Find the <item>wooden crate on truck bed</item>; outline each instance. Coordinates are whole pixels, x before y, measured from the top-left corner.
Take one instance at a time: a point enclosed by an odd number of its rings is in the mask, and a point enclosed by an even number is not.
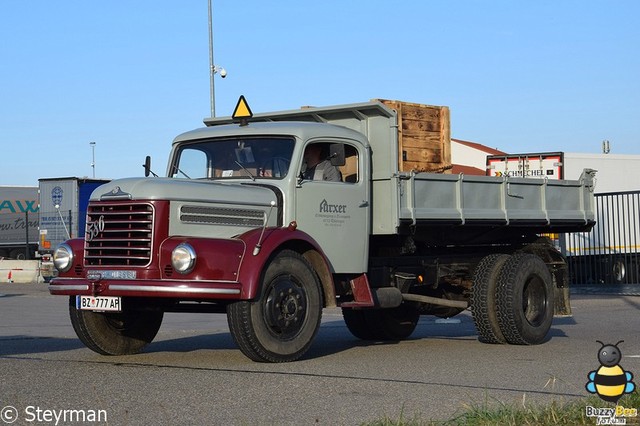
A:
[[[394,100],[374,99],[397,111],[398,119],[398,143],[399,171],[450,173],[451,166],[450,123],[449,107],[444,106],[435,106],[398,101]]]

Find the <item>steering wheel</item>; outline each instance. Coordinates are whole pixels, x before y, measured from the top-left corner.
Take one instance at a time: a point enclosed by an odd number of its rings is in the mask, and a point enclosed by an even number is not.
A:
[[[260,170],[260,176],[265,177],[272,177],[277,178],[284,177],[287,173],[290,166],[290,160],[284,157],[272,157],[271,159],[264,161]]]

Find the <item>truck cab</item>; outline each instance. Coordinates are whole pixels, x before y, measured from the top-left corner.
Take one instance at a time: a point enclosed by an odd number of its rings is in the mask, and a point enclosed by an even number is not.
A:
[[[349,129],[331,125],[312,123],[252,123],[246,126],[230,125],[202,129],[180,135],[174,141],[167,173],[172,178],[205,180],[236,188],[240,193],[247,185],[269,189],[277,206],[272,213],[272,223],[276,225],[295,223],[323,248],[331,273],[361,273],[366,272],[370,218],[369,144],[362,134]],[[305,178],[305,151],[318,144],[324,158],[340,171],[340,181]],[[202,236],[202,229],[194,229],[195,235]]]

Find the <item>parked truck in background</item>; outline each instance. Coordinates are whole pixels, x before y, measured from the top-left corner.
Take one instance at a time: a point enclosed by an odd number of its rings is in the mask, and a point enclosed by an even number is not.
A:
[[[0,186],[0,257],[21,260],[34,258],[38,240],[38,188],[29,186]]]
[[[38,190],[40,203],[38,225],[39,231],[35,231],[38,250],[36,255],[40,260],[42,277],[47,280],[56,275],[52,257],[54,251],[57,246],[70,238],[84,237],[86,222],[86,213],[90,195],[94,189],[109,181],[104,179],[95,179],[75,177],[62,177],[58,178],[40,178]]]
[[[573,282],[581,284],[623,283],[627,284],[640,283],[640,155],[595,154],[581,153],[547,152],[487,156],[487,175],[492,176],[524,177],[555,179],[576,179],[584,168],[597,169],[597,177],[594,190],[595,198],[596,225],[592,231],[587,233],[581,232],[555,236],[560,249],[568,258]]]
[[[574,181],[446,175],[450,167],[449,108],[378,100],[364,103],[253,115],[241,97],[233,117],[206,119],[206,126],[180,135],[174,140],[165,177],[117,179],[96,189],[90,199],[84,238],[72,238],[58,247],[53,258],[60,275],[49,284],[51,294],[68,296],[71,322],[79,338],[88,348],[105,355],[138,353],[156,336],[165,312],[226,312],[232,336],[243,353],[255,361],[280,362],[296,360],[306,352],[318,330],[323,307],[340,307],[349,330],[358,338],[369,340],[402,340],[412,334],[421,315],[453,316],[470,307],[481,341],[494,343],[539,344],[546,339],[554,313],[570,315],[565,258],[540,233],[586,231],[593,226],[593,174],[589,171]],[[318,143],[324,155],[323,167],[339,167],[341,181],[306,178],[305,151]]]
[[[558,179],[578,179],[584,169],[593,169],[598,171],[595,189],[596,194],[605,193],[640,190],[640,155],[601,154],[581,153],[549,152],[531,153],[499,155],[487,155],[487,176],[501,176]]]

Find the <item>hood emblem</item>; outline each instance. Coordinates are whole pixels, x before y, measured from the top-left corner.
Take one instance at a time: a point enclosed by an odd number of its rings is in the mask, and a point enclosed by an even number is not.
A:
[[[115,186],[112,190],[106,193],[101,196],[101,199],[109,198],[111,199],[115,198],[122,199],[132,199],[131,194],[125,192],[121,190],[120,186]]]

